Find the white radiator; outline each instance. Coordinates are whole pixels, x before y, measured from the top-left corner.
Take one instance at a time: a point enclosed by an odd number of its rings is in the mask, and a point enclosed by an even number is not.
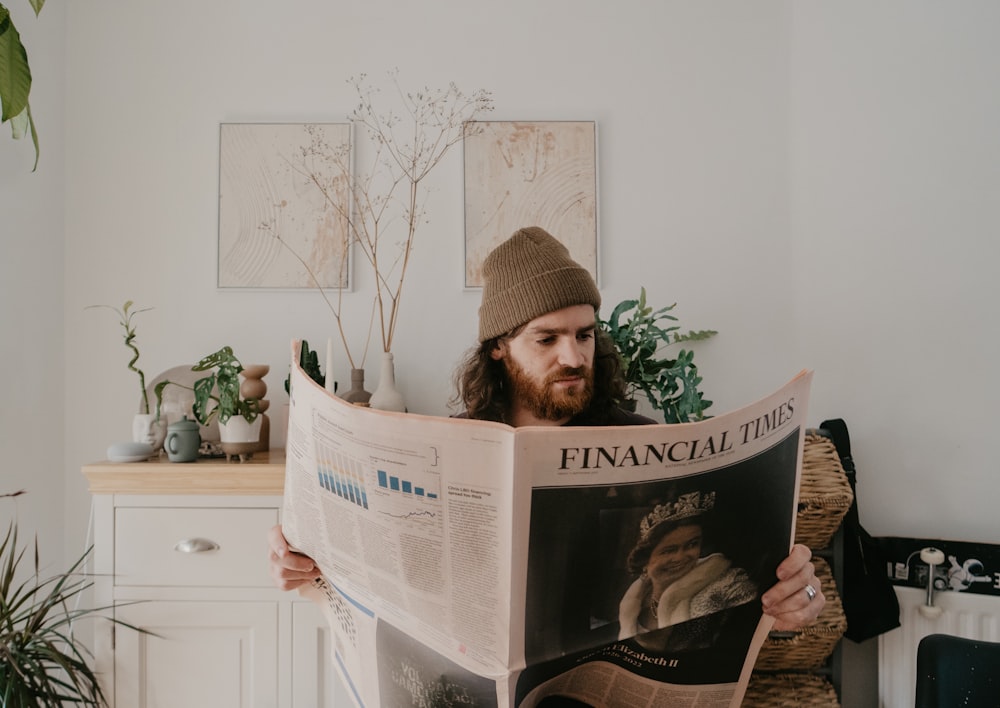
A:
[[[899,600],[901,626],[879,637],[879,708],[912,708],[915,701],[916,657],[918,642],[927,634],[940,633],[1000,643],[1000,596],[948,591],[934,592],[934,605],[942,609],[941,615],[934,619],[926,618],[918,609],[926,602],[926,591],[920,588],[895,586]]]

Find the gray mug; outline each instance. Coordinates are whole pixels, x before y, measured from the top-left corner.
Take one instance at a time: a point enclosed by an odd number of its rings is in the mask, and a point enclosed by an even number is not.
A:
[[[168,430],[164,445],[168,458],[171,462],[189,462],[197,460],[201,441],[198,423],[188,419],[185,414],[181,420],[167,426]]]

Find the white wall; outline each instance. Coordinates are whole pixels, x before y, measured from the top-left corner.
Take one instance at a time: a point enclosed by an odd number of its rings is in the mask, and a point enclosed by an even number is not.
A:
[[[655,302],[677,302],[683,325],[718,328],[721,335],[697,348],[707,392],[718,413],[752,401],[805,367],[816,370],[810,418],[845,417],[854,437],[862,520],[874,534],[996,541],[994,497],[1000,490],[988,428],[1000,387],[996,270],[1000,45],[992,40],[1000,10],[993,2],[646,2],[514,1],[500,6],[449,0],[427,2],[132,2],[67,3],[66,81],[60,77],[62,7],[47,6],[37,24],[56,64],[38,64],[36,109],[46,157],[32,176],[26,145],[0,141],[3,216],[3,360],[11,396],[0,427],[15,486],[41,481],[47,509],[66,509],[41,525],[49,537],[64,532],[75,554],[86,524],[89,499],[79,465],[103,457],[108,443],[126,438],[138,397],[114,317],[83,306],[129,300],[156,308],[136,318],[144,368],[150,376],[231,343],[244,360],[271,364],[271,399],[280,405],[289,339],[325,342],[334,326],[317,293],[219,292],[215,285],[219,122],[341,120],[355,102],[347,77],[400,67],[403,82],[493,90],[497,119],[595,119],[600,133],[600,219],[604,301],[614,303],[645,285]],[[474,339],[478,293],[463,291],[461,151],[453,151],[434,176],[430,223],[420,231],[395,348],[398,378],[413,410],[445,414],[452,364]],[[359,269],[357,291],[346,296],[355,338],[362,333],[372,279]],[[41,423],[53,400],[66,408],[65,433]],[[870,704],[870,687],[854,679],[850,706]],[[65,182],[59,130],[65,97]],[[339,358],[337,379],[347,381],[347,362]]]
[[[33,80],[30,102],[41,149],[37,171],[32,172],[36,155],[29,137],[13,142],[8,123],[0,127],[0,366],[4,383],[4,405],[0,407],[0,451],[4,459],[0,474],[0,493],[28,492],[16,500],[0,499],[0,533],[6,533],[9,521],[17,517],[21,544],[31,546],[37,532],[41,560],[47,570],[63,568],[63,508],[65,492],[64,431],[64,189],[65,26],[66,8],[54,2],[36,18],[27,2],[18,1],[6,3],[28,53]],[[83,539],[71,548],[73,560],[84,552]],[[87,510],[87,501],[76,498],[72,504]]]

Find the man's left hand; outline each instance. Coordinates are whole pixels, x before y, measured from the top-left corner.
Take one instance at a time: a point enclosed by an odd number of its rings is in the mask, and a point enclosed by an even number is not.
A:
[[[762,596],[763,611],[775,618],[773,631],[792,631],[814,623],[826,603],[821,583],[815,574],[815,568],[811,560],[812,554],[809,548],[801,544],[795,544],[789,555],[777,568],[778,582]],[[815,592],[810,592],[807,587],[811,588]]]

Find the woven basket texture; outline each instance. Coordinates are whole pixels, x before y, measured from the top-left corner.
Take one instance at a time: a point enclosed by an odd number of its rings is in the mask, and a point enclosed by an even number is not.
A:
[[[812,560],[816,568],[816,576],[821,581],[826,603],[815,623],[794,633],[773,633],[765,640],[755,665],[755,670],[770,671],[813,669],[822,666],[846,631],[847,623],[841,602],[829,564],[822,558],[817,557]]]
[[[841,708],[836,693],[831,683],[824,677],[811,674],[783,674],[761,675],[755,674],[751,677],[745,697],[742,703],[742,708],[785,708],[820,707]]]
[[[798,509],[796,517],[795,541],[814,549],[820,549],[828,546],[853,500],[853,494],[834,444],[831,440],[813,431],[806,431]]]

